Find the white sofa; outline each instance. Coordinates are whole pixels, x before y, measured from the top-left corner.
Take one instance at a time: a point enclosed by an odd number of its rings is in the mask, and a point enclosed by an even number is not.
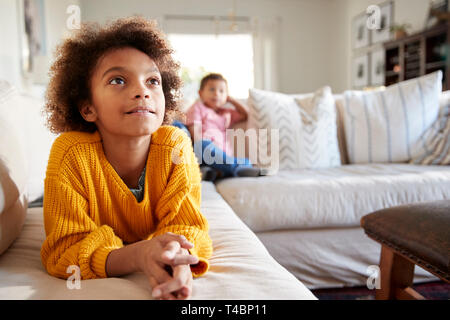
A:
[[[406,164],[383,164],[349,165],[343,154],[343,166],[317,170],[312,169],[281,171],[274,176],[251,178],[225,179],[216,183],[203,182],[202,197],[202,211],[209,220],[214,248],[210,271],[203,277],[195,280],[193,299],[315,299],[308,289],[365,285],[369,276],[367,267],[378,264],[380,249],[378,244],[366,237],[359,225],[359,219],[364,215],[379,208],[418,201],[450,199],[450,168],[446,166],[417,166]],[[65,281],[47,275],[40,261],[39,250],[43,239],[42,208],[34,208],[25,210],[18,208],[26,222],[23,228],[20,218],[16,222],[16,232],[10,232],[8,249],[0,255],[0,298],[13,299],[123,299],[147,299],[151,297],[147,281],[139,274],[118,278],[81,281],[81,290],[68,290]],[[19,181],[16,201],[19,207],[26,206],[26,195],[33,195],[33,201],[39,193],[39,182],[43,182],[45,162],[52,139],[40,126],[27,124],[31,132],[24,134],[28,142],[24,149],[28,157],[35,157],[30,163],[30,175],[35,183]],[[435,280],[431,274],[417,268],[415,282]],[[22,100],[19,104],[28,106],[28,114],[43,102],[26,97],[27,104]],[[0,218],[0,228],[7,225],[1,218],[7,216],[8,207],[3,206]],[[27,119],[33,123],[39,118],[37,114]],[[5,107],[7,99],[0,99],[0,108]],[[246,128],[245,122],[236,126]],[[18,237],[13,243],[14,234]],[[26,191],[27,186],[33,190]]]
[[[343,95],[337,93],[334,97],[337,114],[337,130],[342,166],[316,169],[301,169],[279,170],[276,175],[256,178],[223,179],[216,183],[216,188],[238,216],[252,229],[274,258],[306,285],[309,289],[329,288],[349,286],[365,286],[369,276],[373,275],[373,269],[368,267],[379,264],[381,246],[367,237],[360,225],[360,220],[364,215],[380,209],[404,204],[446,199],[450,199],[450,165],[416,165],[405,163],[382,163],[350,164],[347,154],[342,117],[343,103]],[[436,280],[438,278],[416,266],[414,283]],[[440,110],[450,104],[450,90],[440,94]],[[248,140],[245,146],[235,144],[235,152],[248,152]],[[247,129],[247,123],[238,123],[234,129]]]
[[[151,299],[151,289],[146,278],[142,273],[116,278],[81,280],[79,287],[73,280],[68,281],[50,276],[43,267],[40,257],[40,248],[45,238],[42,207],[27,208],[30,200],[34,200],[43,194],[43,179],[50,147],[55,137],[49,134],[43,126],[40,110],[44,101],[20,94],[5,82],[0,81],[0,290],[0,299]],[[192,299],[259,300],[284,299],[288,300],[305,299],[316,299],[309,289],[272,258],[255,234],[237,217],[210,182],[203,182],[201,210],[210,223],[210,234],[213,244],[213,254],[210,260],[210,270],[203,276],[194,280]]]

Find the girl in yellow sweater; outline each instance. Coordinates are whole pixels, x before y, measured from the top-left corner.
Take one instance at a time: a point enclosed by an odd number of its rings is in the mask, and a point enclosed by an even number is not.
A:
[[[58,48],[50,73],[51,77],[47,92],[46,110],[50,131],[61,134],[55,141],[50,154],[45,180],[44,215],[46,238],[41,250],[42,261],[49,274],[62,278],[70,277],[73,266],[79,267],[82,279],[104,278],[138,272],[145,272],[153,291],[153,297],[161,299],[185,299],[191,295],[193,277],[200,276],[208,270],[212,247],[208,232],[208,222],[200,212],[201,190],[201,177],[190,139],[182,130],[169,125],[177,112],[177,99],[181,82],[177,74],[178,66],[172,59],[170,47],[154,22],[137,17],[116,20],[103,28],[95,24],[86,24]]]

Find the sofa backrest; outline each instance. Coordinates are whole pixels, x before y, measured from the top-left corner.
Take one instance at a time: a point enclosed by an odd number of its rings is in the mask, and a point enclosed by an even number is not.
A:
[[[337,132],[337,136],[338,140],[341,159],[341,164],[349,164],[348,150],[347,149],[343,120],[343,112],[345,107],[343,94],[333,94],[335,101],[336,112]],[[234,144],[234,152],[235,156],[245,154],[246,157],[249,158],[249,142],[247,138],[244,145],[239,145],[238,141],[235,137]],[[441,93],[440,100],[440,108],[442,109],[446,106],[450,104],[450,90]],[[231,129],[238,129],[247,130],[248,126],[248,121],[243,121],[234,125]],[[314,93],[304,94],[292,95],[293,97],[298,98],[305,98],[312,97]],[[241,98],[240,102],[249,109],[249,100],[242,100]]]

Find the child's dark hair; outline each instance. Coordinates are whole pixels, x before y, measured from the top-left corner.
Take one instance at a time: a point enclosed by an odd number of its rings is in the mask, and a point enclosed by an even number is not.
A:
[[[165,112],[163,124],[170,124],[173,118],[179,115],[178,104],[179,92],[181,85],[181,80],[178,74],[179,64],[174,61],[171,55],[173,51],[162,32],[157,28],[157,22],[135,16],[127,18],[119,19],[108,24],[104,27],[100,27],[97,23],[86,23],[71,37],[65,40],[57,49],[55,55],[55,60],[50,69],[50,81],[46,93],[46,101],[44,109],[47,115],[49,129],[54,133],[58,133],[75,130],[79,131],[92,132],[97,129],[95,124],[84,120],[79,111],[83,103],[92,100],[90,86],[90,80],[99,58],[109,51],[125,47],[133,47],[145,53],[156,63],[162,78],[162,87],[165,98]]]
[[[202,90],[206,85],[209,80],[219,80],[224,81],[227,85],[227,81],[221,74],[217,73],[210,73],[203,77],[200,83],[200,90]]]

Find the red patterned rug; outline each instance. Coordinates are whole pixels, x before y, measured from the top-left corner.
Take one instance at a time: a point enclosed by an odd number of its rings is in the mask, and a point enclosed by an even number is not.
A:
[[[366,287],[347,287],[345,288],[321,289],[311,290],[316,297],[320,300],[375,300],[375,290],[370,290]],[[435,282],[432,282],[413,285],[414,289],[428,300],[450,300],[450,285],[442,281]]]

